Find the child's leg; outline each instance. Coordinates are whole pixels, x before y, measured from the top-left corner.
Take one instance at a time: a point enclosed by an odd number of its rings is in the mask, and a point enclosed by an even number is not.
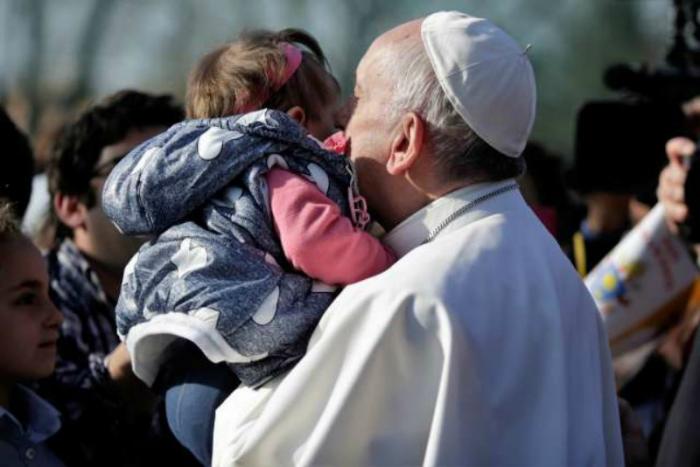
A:
[[[237,387],[239,383],[233,372],[224,364],[212,364],[196,346],[189,344],[178,349],[175,357],[170,359],[166,369],[159,378],[157,385],[164,395],[167,421],[175,437],[184,446],[204,465],[211,466],[214,420],[215,410],[232,391]]]

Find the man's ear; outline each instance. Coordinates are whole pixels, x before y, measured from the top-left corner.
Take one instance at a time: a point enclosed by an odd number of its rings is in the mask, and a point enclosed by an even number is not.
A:
[[[55,211],[59,220],[69,228],[74,229],[85,226],[85,221],[88,210],[85,205],[81,202],[77,196],[62,194],[61,192],[54,195],[53,203]]]
[[[296,121],[301,125],[304,126],[306,122],[306,118],[305,111],[299,106],[293,106],[286,112],[290,117]]]
[[[424,145],[425,129],[425,124],[421,118],[414,112],[409,112],[402,117],[396,134],[391,144],[390,151],[390,155],[386,165],[388,172],[392,175],[399,175],[408,171],[416,162],[422,153]]]

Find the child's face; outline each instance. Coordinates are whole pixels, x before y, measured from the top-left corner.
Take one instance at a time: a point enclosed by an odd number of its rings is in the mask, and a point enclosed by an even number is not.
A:
[[[21,237],[0,242],[0,383],[11,383],[24,380],[33,380],[49,376],[53,371],[55,365],[59,328],[63,318],[61,314],[49,299],[47,268],[37,248],[26,238]]]
[[[318,110],[316,118],[308,118],[305,125],[310,134],[322,142],[326,138],[340,129],[338,123],[338,116],[341,105],[341,93],[336,81],[328,74],[327,79],[331,87],[334,91],[329,103]]]

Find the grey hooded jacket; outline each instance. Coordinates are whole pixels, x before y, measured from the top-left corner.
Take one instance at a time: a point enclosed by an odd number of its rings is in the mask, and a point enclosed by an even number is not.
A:
[[[228,362],[244,385],[258,386],[293,365],[305,352],[309,336],[334,296],[334,288],[295,272],[288,264],[273,226],[264,174],[275,165],[308,178],[349,216],[348,192],[355,187],[353,170],[348,158],[326,150],[283,112],[265,110],[222,119],[184,121],[132,150],[112,171],[103,190],[103,208],[124,234],[156,236],[143,246],[127,265],[116,310],[118,333],[127,341],[136,374],[148,384],[152,384],[172,342],[180,337],[196,344],[212,362]]]

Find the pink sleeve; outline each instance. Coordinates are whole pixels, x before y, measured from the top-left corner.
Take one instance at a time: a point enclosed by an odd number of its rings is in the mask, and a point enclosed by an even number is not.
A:
[[[395,262],[396,258],[393,252],[372,235],[354,227],[350,219],[342,215],[338,206],[321,192],[315,185],[302,177],[285,170],[274,168],[267,173],[272,216],[286,256],[295,268],[314,278],[330,284],[350,284],[382,272]]]

